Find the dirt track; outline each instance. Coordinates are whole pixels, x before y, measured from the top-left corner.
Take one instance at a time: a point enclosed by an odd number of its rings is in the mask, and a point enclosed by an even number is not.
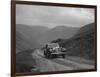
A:
[[[73,60],[71,59],[72,60],[60,58],[50,59],[45,58],[42,51],[38,49],[39,50],[37,50],[34,52],[32,54],[33,59],[35,59],[37,64],[36,68],[40,70],[40,72],[44,72],[53,71],[57,71],[70,70],[84,69],[90,69],[94,68],[94,65],[90,64],[82,63],[74,61],[74,58]]]

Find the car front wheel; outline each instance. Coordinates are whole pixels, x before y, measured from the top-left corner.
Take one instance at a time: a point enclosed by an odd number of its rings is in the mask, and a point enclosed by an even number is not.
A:
[[[63,53],[62,58],[65,58],[65,54],[64,55]]]

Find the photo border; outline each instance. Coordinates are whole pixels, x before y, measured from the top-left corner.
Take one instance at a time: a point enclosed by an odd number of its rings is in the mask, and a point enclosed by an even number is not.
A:
[[[90,5],[76,4],[58,3],[43,2],[29,1],[18,1],[12,0],[11,3],[11,75],[12,77],[16,76],[14,77],[19,76],[25,76],[34,75],[38,75],[53,74],[68,73],[73,73],[86,72],[97,71],[97,6],[95,5]],[[95,30],[94,28],[95,32],[95,36],[94,34],[95,42],[94,40],[95,46],[94,48],[95,50],[94,49],[95,53],[94,51],[95,57],[94,55],[95,59],[95,68],[93,69],[84,69],[80,70],[82,69],[78,70],[70,70],[62,71],[48,72],[39,72],[35,73],[37,72],[33,73],[29,72],[31,73],[16,73],[16,4],[20,4],[31,5],[37,5],[50,6],[65,7],[69,7],[84,8],[94,8],[95,10],[94,17],[95,15]]]

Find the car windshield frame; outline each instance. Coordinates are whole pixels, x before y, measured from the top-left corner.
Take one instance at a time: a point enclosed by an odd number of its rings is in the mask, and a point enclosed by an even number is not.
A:
[[[50,48],[58,47],[60,46],[56,43],[51,43],[53,44],[48,44],[49,49]]]

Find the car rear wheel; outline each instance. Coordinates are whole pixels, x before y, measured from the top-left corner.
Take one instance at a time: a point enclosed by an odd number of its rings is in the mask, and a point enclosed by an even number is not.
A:
[[[45,55],[46,58],[52,58],[52,56],[50,52],[47,52]]]
[[[65,54],[62,54],[62,58],[65,58]]]

